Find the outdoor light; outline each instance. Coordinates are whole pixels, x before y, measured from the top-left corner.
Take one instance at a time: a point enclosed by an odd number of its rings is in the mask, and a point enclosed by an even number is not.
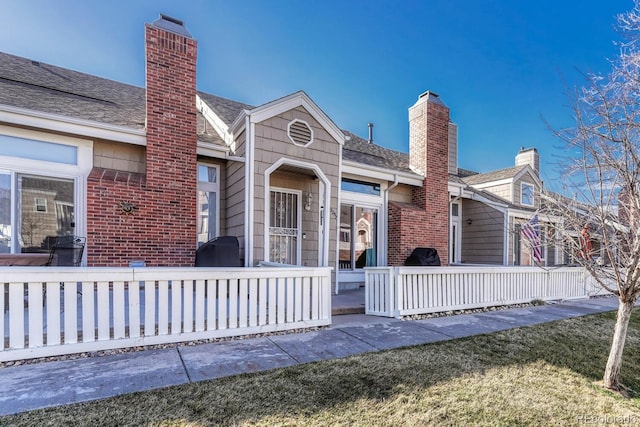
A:
[[[309,192],[307,192],[305,196],[305,203],[304,208],[306,211],[310,211],[311,210],[312,198],[312,194]]]
[[[471,225],[472,223],[472,219],[470,218],[468,218],[466,222],[467,222],[468,225]]]

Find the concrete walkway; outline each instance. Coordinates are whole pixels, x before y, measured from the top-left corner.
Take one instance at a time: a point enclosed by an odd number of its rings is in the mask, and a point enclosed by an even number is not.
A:
[[[123,394],[212,379],[249,372],[254,372],[329,359],[340,358],[363,353],[447,340],[613,310],[617,308],[617,298],[597,298],[593,299],[576,300],[536,307],[518,308],[421,320],[407,321],[354,314],[334,316],[332,326],[322,330],[293,334],[271,336],[165,349],[159,349],[64,361],[57,361],[0,368],[0,416],[42,408],[89,401]],[[335,302],[336,307],[349,305],[346,299],[351,297],[343,296]]]

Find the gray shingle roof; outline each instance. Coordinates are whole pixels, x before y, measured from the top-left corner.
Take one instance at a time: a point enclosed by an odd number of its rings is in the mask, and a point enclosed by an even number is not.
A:
[[[508,168],[498,170],[486,173],[484,173],[463,177],[462,178],[465,183],[469,185],[475,185],[499,180],[512,178],[516,175],[523,169],[527,167],[527,165],[521,165]]]
[[[0,104],[37,111],[136,129],[145,129],[145,89],[130,85],[0,52]],[[409,167],[409,155],[374,144],[348,131],[343,132],[351,138],[344,145],[343,158],[354,162],[399,172],[415,174]],[[253,109],[253,106],[199,91],[199,95],[227,126],[231,125],[241,112],[246,109]],[[205,126],[204,118],[198,114],[198,140],[221,145],[225,144],[218,134],[210,127]]]
[[[402,172],[416,174],[409,168],[409,154],[391,150],[370,142],[348,131],[342,130],[349,137],[345,143],[343,150],[343,158],[355,162],[392,170]]]
[[[230,126],[233,122],[244,109],[249,110],[255,108],[253,106],[206,93],[202,92],[197,93],[217,115],[224,121],[227,126]]]
[[[0,52],[0,104],[71,117],[143,130],[145,122],[145,90],[137,87],[54,66]]]

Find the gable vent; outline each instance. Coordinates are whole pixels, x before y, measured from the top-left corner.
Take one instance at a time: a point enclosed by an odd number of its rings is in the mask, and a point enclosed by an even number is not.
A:
[[[313,131],[309,125],[304,121],[297,119],[295,119],[288,124],[288,136],[292,142],[296,145],[300,146],[305,147],[313,142]]]

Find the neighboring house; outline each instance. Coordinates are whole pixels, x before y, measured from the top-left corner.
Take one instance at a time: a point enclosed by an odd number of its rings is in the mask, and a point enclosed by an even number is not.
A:
[[[458,247],[460,248],[455,259],[462,263],[510,265],[533,265],[534,261],[529,243],[525,241],[521,231],[522,225],[530,221],[539,210],[541,205],[541,194],[545,191],[540,176],[540,163],[539,154],[536,148],[526,149],[522,147],[515,157],[515,166],[486,173],[479,173],[460,169],[457,178],[466,185],[457,200],[451,203],[455,212],[461,212],[458,221],[461,228]],[[541,245],[541,259],[539,264],[548,266],[565,264],[565,256],[562,246],[556,234],[556,228],[561,221],[557,218],[550,218],[540,215],[538,227]]]
[[[196,247],[217,236],[237,236],[243,265],[249,267],[265,262],[306,266],[334,266],[336,290],[362,284],[364,266],[401,265],[415,247],[436,247],[443,264],[458,263],[526,264],[513,227],[535,212],[540,185],[536,154],[520,166],[491,174],[462,175],[457,168],[457,128],[449,119],[449,110],[434,92],[424,92],[409,110],[410,154],[400,153],[374,144],[371,126],[368,141],[340,128],[302,90],[255,107],[196,90],[197,44],[181,21],[161,15],[156,22],[146,25],[146,88],[136,87],[6,54],[0,54],[0,252],[45,251],[53,236],[73,234],[86,236],[85,266],[124,266],[142,262],[148,266],[193,266]]]

